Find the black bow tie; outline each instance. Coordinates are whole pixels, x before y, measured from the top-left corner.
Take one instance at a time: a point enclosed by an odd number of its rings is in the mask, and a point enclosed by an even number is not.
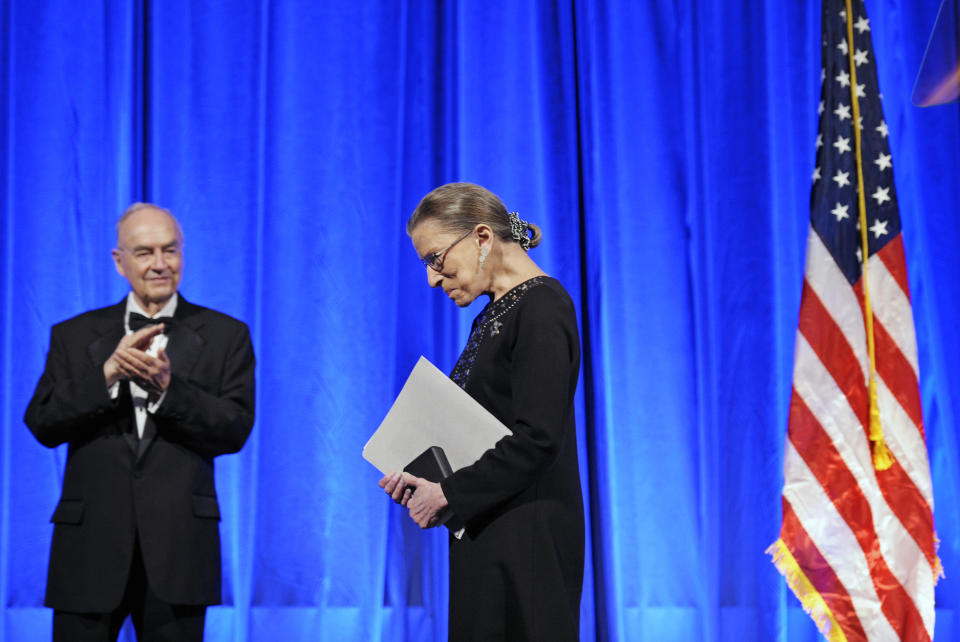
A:
[[[162,317],[149,318],[135,312],[130,312],[128,322],[131,331],[135,332],[146,326],[161,324],[165,324],[165,330],[171,327],[174,322],[173,317],[166,316]]]

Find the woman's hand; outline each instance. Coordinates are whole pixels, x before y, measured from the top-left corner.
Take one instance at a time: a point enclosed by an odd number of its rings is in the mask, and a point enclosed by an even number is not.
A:
[[[400,472],[391,472],[384,476],[378,483],[381,488],[397,503],[407,507],[407,502],[412,493],[409,483],[404,481],[404,474]]]
[[[432,482],[407,474],[407,483],[415,487],[416,491],[407,499],[406,506],[408,507],[410,516],[418,526],[424,529],[438,525],[438,514],[449,505],[439,483]]]
[[[440,484],[436,483],[411,475],[403,473],[388,473],[379,482],[379,486],[396,502],[408,508],[412,520],[422,528],[429,528],[437,525],[439,514],[448,504]],[[411,487],[417,491],[412,492]]]

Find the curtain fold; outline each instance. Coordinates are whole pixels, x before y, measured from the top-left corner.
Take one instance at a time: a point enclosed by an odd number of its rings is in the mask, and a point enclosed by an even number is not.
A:
[[[210,3],[113,0],[96,7],[56,0],[40,4],[16,0],[0,6],[0,185],[3,317],[0,336],[0,639],[48,638],[51,613],[41,607],[53,513],[66,449],[44,450],[21,422],[43,364],[52,323],[120,299],[127,289],[109,259],[117,217],[132,200],[153,200],[177,213],[186,234],[183,296],[249,323],[258,360],[257,423],[244,450],[216,461],[222,514],[224,604],[208,611],[207,640],[444,640],[447,633],[447,546],[445,530],[421,531],[375,487],[379,475],[359,454],[421,353],[449,372],[483,301],[461,311],[429,287],[403,226],[421,197],[440,183],[461,179],[486,185],[545,234],[531,256],[565,285],[577,305],[584,350],[577,406],[579,452],[587,516],[587,564],[581,612],[582,640],[817,640],[817,632],[763,552],[779,531],[782,457],[804,257],[819,89],[819,6],[773,2],[479,2]],[[957,104],[919,110],[908,102],[938,1],[868,3],[897,180],[918,341],[921,385],[945,577],[937,588],[937,640],[960,637],[960,596],[951,569],[960,568],[959,340],[953,327],[960,312],[959,125]]]

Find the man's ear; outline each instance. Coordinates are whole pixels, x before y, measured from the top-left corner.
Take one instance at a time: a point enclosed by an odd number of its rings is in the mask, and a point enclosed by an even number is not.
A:
[[[122,265],[122,252],[119,248],[114,248],[111,252],[112,257],[115,263],[115,267],[118,273],[125,278],[126,278]]]

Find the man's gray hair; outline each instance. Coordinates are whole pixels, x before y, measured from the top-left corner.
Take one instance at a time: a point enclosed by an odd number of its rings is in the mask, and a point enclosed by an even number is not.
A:
[[[171,211],[158,205],[146,202],[134,202],[126,208],[116,223],[117,243],[119,247],[120,231],[123,224],[130,216],[141,210],[150,209],[156,210],[164,213],[173,221],[180,241],[183,242],[183,232],[177,219]]]

